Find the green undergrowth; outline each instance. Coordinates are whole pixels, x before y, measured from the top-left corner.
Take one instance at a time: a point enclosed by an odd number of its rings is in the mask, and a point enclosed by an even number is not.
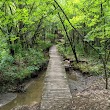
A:
[[[76,63],[74,56],[69,45],[68,47],[67,45],[66,49],[66,51],[64,46],[63,43],[60,43],[56,46],[58,46],[58,49],[60,53],[64,59],[64,60],[66,59],[71,61],[70,66],[71,64],[71,67],[75,70],[79,70],[79,71],[83,73],[81,74],[96,75],[102,75],[104,72],[103,65],[101,61],[99,59],[97,54],[95,53],[93,52],[95,51],[90,51],[92,52],[88,54],[84,54],[84,51],[81,45],[79,47],[79,44],[76,48],[77,55],[78,57],[79,63]],[[108,62],[107,67],[107,71],[109,74],[110,70],[110,62]]]
[[[17,54],[13,57],[8,54],[5,54],[5,56],[1,58],[0,67],[0,92],[7,91],[5,90],[9,88],[7,86],[11,85],[15,85],[23,83],[24,80],[29,79],[30,79],[32,74],[37,74],[43,69],[47,66],[48,58],[49,60],[48,51],[51,45],[52,44],[48,43],[50,44],[45,44],[45,49],[44,46],[42,50],[41,46],[42,48],[42,45],[38,45],[40,46],[36,48],[30,48],[26,50],[20,50],[19,53],[15,53]]]
[[[72,66],[74,70],[80,70],[78,71],[82,72],[82,74],[96,75],[104,75],[104,73],[103,64],[99,61],[95,61],[95,59],[91,60],[93,61],[89,60],[88,59],[90,58],[85,58],[86,60],[85,62],[83,58],[82,61],[81,61],[78,63],[74,62],[70,65]],[[110,61],[107,66],[107,71],[109,74],[110,70]]]
[[[74,59],[73,54],[72,56],[72,51],[69,45],[67,45],[66,49],[63,42],[62,44],[61,42],[57,44],[58,50],[61,55],[65,58],[70,58]]]
[[[94,64],[91,62],[81,62],[77,63],[75,62],[71,64],[74,70],[78,70],[84,74],[98,75],[101,75],[103,70],[102,69],[102,64],[98,63],[95,62]]]

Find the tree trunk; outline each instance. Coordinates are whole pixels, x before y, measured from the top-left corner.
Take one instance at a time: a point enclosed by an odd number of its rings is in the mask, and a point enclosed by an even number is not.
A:
[[[58,14],[58,15],[62,24],[64,29],[69,42],[73,53],[76,61],[78,63],[79,62],[78,59],[76,52],[75,46],[71,41],[71,39],[70,39],[67,31],[62,19],[59,13]]]

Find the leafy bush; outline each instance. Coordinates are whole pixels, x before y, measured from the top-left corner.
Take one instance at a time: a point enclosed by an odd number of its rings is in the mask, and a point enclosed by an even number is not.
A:
[[[27,69],[30,73],[34,71],[38,71],[39,69],[39,67],[35,66],[28,66]]]
[[[68,58],[72,57],[73,59],[73,54],[70,46],[67,46],[65,50],[64,43],[59,43],[58,45],[58,49],[60,53],[63,57]]]
[[[6,56],[2,57],[0,64],[0,71],[2,71],[10,65],[12,65],[14,61],[14,58],[13,57],[9,55],[4,55]]]
[[[75,69],[79,70],[83,73],[88,73],[93,75],[97,75],[102,74],[103,69],[102,71],[102,65],[98,63],[97,62],[93,64],[92,62],[87,62],[89,63],[83,62],[75,63],[75,61],[72,65],[74,68]]]
[[[5,86],[9,84],[15,84],[16,86],[16,83],[24,81],[25,78],[31,78],[31,74],[36,71],[41,70],[39,69],[43,67],[42,66],[46,61],[47,63],[48,58],[45,54],[44,51],[50,48],[51,44],[50,42],[45,42],[45,43],[41,41],[39,41],[39,44],[37,48],[28,48],[27,50],[19,49],[19,53],[18,51],[14,56],[13,58],[9,53],[7,49],[7,51],[5,50],[0,53],[0,74],[2,73],[2,76],[0,75],[0,84],[1,84],[0,86],[4,86],[5,83]]]
[[[49,41],[43,42],[45,41],[39,40],[38,43],[39,48],[43,50],[44,51],[52,46],[51,42]]]

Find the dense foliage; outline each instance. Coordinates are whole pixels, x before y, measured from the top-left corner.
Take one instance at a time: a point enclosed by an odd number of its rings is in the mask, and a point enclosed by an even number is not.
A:
[[[65,57],[68,55],[73,54],[77,64],[82,57],[92,59],[91,66],[95,61],[95,65],[101,68],[104,67],[100,71],[105,74],[106,82],[106,89],[107,87],[107,80],[109,75],[110,67],[110,58],[109,60],[110,52],[110,1],[108,0],[59,0],[61,1],[53,0],[1,0],[0,3],[0,60],[0,82],[6,81],[11,82],[15,82],[16,78],[21,80],[27,76],[30,76],[30,73],[35,70],[39,70],[40,66],[46,61],[45,52],[51,45],[55,40],[60,46],[60,50]],[[100,73],[98,69],[96,73]]]
[[[47,62],[48,58],[47,54],[46,53],[51,45],[51,41],[54,39],[48,34],[51,33],[51,23],[49,23],[47,16],[50,14],[49,9],[44,1],[28,0],[25,1],[21,0],[3,0],[1,1],[0,2],[0,49],[0,82],[1,88],[4,84],[4,86],[7,84],[12,84],[16,82],[22,82],[22,80],[28,77],[31,77],[31,73],[37,71],[41,68],[43,64]]]
[[[65,32],[66,37],[68,37],[64,39],[68,39],[68,42],[65,40],[63,43],[64,45],[62,50],[63,54],[67,53],[69,51],[65,51],[68,45],[68,43],[69,42],[70,47],[72,52],[73,52],[75,59],[77,63],[79,62],[78,53],[80,56],[84,56],[87,60],[87,56],[94,58],[94,62],[91,65],[95,71],[99,74],[100,72],[105,74],[106,84],[106,89],[108,84],[108,79],[110,68],[110,26],[110,2],[107,0],[95,0],[90,1],[84,0],[73,0],[75,1],[69,0],[66,1],[62,4],[59,3],[55,0],[56,6],[61,10],[60,14],[58,11],[58,16],[61,22]],[[91,69],[91,67],[87,70],[90,71]],[[95,62],[95,64],[93,67],[93,65]],[[96,68],[94,68],[95,65],[96,67]],[[96,69],[97,68],[99,68],[100,69]],[[70,56],[70,51],[69,54]]]

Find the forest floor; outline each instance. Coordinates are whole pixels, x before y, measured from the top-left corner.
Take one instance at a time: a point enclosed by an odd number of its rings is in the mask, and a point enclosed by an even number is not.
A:
[[[72,74],[74,76],[76,73],[77,75],[77,80],[75,81],[76,80],[69,79],[69,83],[71,91],[73,97],[69,108],[68,110],[110,110],[110,83],[109,84],[109,88],[107,91],[105,88],[105,81],[102,77],[98,76],[82,76],[80,72],[74,71],[73,71],[71,75],[71,79],[72,78]],[[109,81],[110,82],[110,78]]]

